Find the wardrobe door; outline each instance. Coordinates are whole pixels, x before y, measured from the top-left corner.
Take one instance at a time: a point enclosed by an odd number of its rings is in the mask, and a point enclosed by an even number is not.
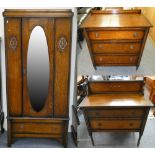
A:
[[[22,80],[21,67],[22,69],[21,56],[21,19],[19,18],[5,18],[5,42],[6,54],[6,68],[7,74],[6,72],[7,80],[7,93],[8,99],[7,97],[8,108],[8,112],[10,116],[21,116],[22,114]]]
[[[68,108],[69,102],[69,90],[70,78],[69,80],[70,72],[70,61],[71,35],[71,24],[72,20],[69,18],[59,18],[55,20],[55,72],[54,77],[55,75],[54,90],[54,117],[68,117],[68,113],[69,107]]]
[[[23,106],[23,110],[24,116],[33,116],[42,117],[53,116],[53,65],[54,35],[54,20],[51,18],[23,18],[22,23],[22,39],[23,45],[22,43],[23,55]]]

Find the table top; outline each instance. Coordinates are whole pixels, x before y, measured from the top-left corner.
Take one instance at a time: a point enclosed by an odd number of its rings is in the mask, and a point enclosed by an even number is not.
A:
[[[94,14],[90,13],[83,23],[82,23],[80,27],[83,28],[102,28],[100,27],[106,28],[123,27],[121,28],[125,27],[128,28],[133,27],[137,28],[138,27],[150,27],[152,26],[150,22],[147,20],[143,14],[111,14],[104,14],[100,13],[98,14]]]
[[[85,108],[102,107],[134,107],[144,107],[142,106],[147,107],[145,106],[150,107],[154,105],[150,103],[145,101],[144,95],[140,94],[94,94],[92,95],[88,96],[84,99],[80,105],[81,108]]]

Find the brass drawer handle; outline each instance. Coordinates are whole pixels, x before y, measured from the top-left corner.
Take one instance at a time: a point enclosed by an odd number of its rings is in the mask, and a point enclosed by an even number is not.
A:
[[[116,87],[120,88],[122,86],[118,85],[111,85],[108,87],[113,88],[118,88]]]
[[[96,39],[97,38],[99,37],[99,33],[97,31],[95,34]]]
[[[133,61],[133,58],[131,57],[128,59],[131,61]]]
[[[97,47],[101,48],[105,47],[101,44]]]
[[[133,37],[136,38],[138,37],[138,33],[136,32],[134,32]]]
[[[134,45],[130,45],[130,49],[134,49]]]
[[[20,125],[20,129],[23,129],[24,125]]]
[[[128,124],[131,126],[132,126],[135,124],[133,123]]]
[[[100,57],[99,60],[101,63],[103,59]]]
[[[98,123],[98,126],[102,126],[102,123]]]

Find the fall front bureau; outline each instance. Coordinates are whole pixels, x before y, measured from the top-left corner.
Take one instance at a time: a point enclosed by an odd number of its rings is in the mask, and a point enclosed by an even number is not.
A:
[[[152,26],[146,18],[142,15],[140,10],[121,10],[109,11],[103,10],[105,11],[97,10],[92,10],[91,12],[82,24],[80,29],[83,29],[84,34],[92,61],[95,68],[98,66],[134,66],[139,67],[144,48],[148,33],[151,26]]]
[[[145,100],[143,93],[143,81],[124,81],[120,82],[114,81],[102,81],[98,82],[88,82],[88,87],[89,95],[84,99],[80,105],[80,107],[83,112],[88,131],[89,134],[91,138],[92,144],[95,145],[93,137],[93,133],[96,132],[139,132],[139,138],[137,144],[137,146],[139,146],[141,137],[143,133],[149,112],[150,108],[153,106],[151,103],[147,103]]]

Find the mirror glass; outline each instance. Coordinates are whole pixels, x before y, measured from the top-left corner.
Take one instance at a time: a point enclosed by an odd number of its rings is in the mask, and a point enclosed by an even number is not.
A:
[[[34,110],[38,112],[44,107],[48,93],[49,79],[49,74],[50,70],[49,63],[49,58],[47,42],[45,34],[43,28],[39,26],[36,26],[32,31],[31,35],[30,36],[28,48],[27,67],[27,73],[28,87],[28,91],[30,99],[30,102]]]

